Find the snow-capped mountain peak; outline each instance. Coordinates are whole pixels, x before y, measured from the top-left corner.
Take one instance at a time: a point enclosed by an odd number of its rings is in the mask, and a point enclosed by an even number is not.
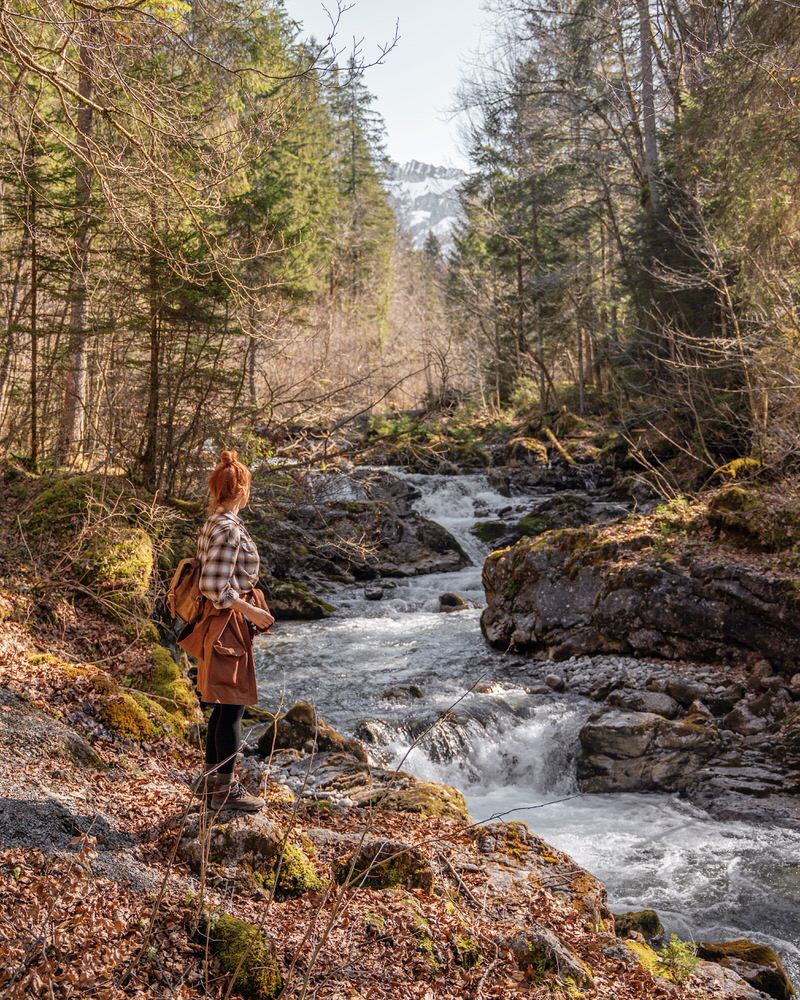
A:
[[[467,176],[464,171],[456,168],[437,166],[412,160],[402,164],[394,164],[389,176],[388,187],[392,204],[395,211],[400,229],[410,235],[414,248],[421,249],[431,231],[436,235],[445,254],[451,249],[453,229],[460,216],[458,189]]]

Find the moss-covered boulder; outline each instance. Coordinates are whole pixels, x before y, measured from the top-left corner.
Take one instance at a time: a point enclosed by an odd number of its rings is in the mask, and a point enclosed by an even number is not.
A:
[[[511,951],[519,966],[533,983],[540,983],[552,975],[580,986],[593,987],[593,980],[589,968],[553,931],[543,925],[533,925],[520,931],[505,942],[505,946]]]
[[[308,702],[302,701],[295,704],[285,715],[276,717],[260,738],[258,744],[258,752],[264,756],[269,756],[276,750],[290,749],[308,751],[338,751],[350,754],[365,763],[368,755],[359,741],[342,735],[326,722],[318,717],[315,709]]]
[[[59,479],[41,491],[22,517],[22,525],[27,537],[42,546],[56,545],[77,532],[85,522],[90,499],[97,485],[92,476],[72,476]]]
[[[739,939],[725,942],[700,942],[697,947],[697,953],[700,958],[716,963],[735,972],[751,986],[778,1000],[789,1000],[796,995],[794,988],[786,973],[780,958],[772,948],[746,939]]]
[[[199,703],[191,683],[184,675],[169,650],[159,645],[154,645],[151,650],[152,670],[149,678],[144,685],[146,691],[169,713],[183,721],[190,722],[196,719],[199,711]]]
[[[205,863],[209,862],[226,869],[245,868],[249,871],[261,873],[263,879],[274,871],[275,863],[284,839],[280,831],[263,813],[242,814],[228,813],[220,817],[209,827],[204,817],[197,813],[191,813],[184,823],[178,849],[179,856],[195,871],[200,871]]]
[[[548,461],[548,448],[543,442],[536,438],[524,436],[516,436],[509,441],[506,451],[506,461],[510,464],[537,465],[546,465]]]
[[[223,971],[229,976],[233,976],[233,989],[246,1000],[276,1000],[283,987],[282,978],[278,962],[276,944],[259,927],[226,914],[210,916],[206,922],[205,932],[211,952],[216,956]]]
[[[417,813],[423,816],[459,820],[469,824],[471,819],[464,796],[458,789],[441,783],[424,781],[409,775],[412,780],[403,783],[403,787],[389,787],[383,790],[377,790],[370,797],[370,803],[380,808],[393,811]],[[405,772],[397,772],[394,784],[405,777]]]
[[[508,537],[511,532],[509,526],[504,522],[500,520],[483,520],[475,523],[471,529],[472,534],[487,544],[494,544]]]
[[[274,889],[274,898],[280,901],[297,898],[311,892],[322,891],[323,883],[310,860],[302,848],[295,844],[286,843],[276,858],[272,870],[266,874],[262,873],[259,880],[265,888]]]
[[[430,864],[418,849],[408,845],[378,839],[366,841],[354,851],[333,863],[333,873],[336,883],[371,889],[383,889],[397,887],[414,888],[430,892],[434,883],[434,876]]]
[[[617,937],[626,938],[633,932],[641,934],[648,943],[660,943],[664,938],[665,931],[657,912],[651,908],[643,910],[614,914]]]
[[[132,620],[149,619],[153,610],[152,590],[151,586],[155,559],[154,545],[150,535],[142,528],[117,526],[91,540],[79,557],[82,578],[87,588],[111,615],[124,624],[130,624]]]
[[[156,729],[147,711],[132,695],[121,692],[105,697],[101,702],[98,714],[101,721],[112,732],[124,738],[137,742],[142,742],[152,738],[156,735]]]
[[[304,583],[294,580],[280,580],[268,577],[262,584],[271,611],[277,620],[318,620],[329,616],[336,608],[313,593]]]

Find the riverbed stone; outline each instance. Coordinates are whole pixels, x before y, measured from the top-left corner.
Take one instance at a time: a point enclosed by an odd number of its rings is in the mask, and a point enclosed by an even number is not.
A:
[[[676,790],[682,786],[688,773],[704,764],[719,746],[720,738],[716,728],[694,719],[670,720],[653,713],[632,712],[610,709],[592,715],[580,732],[582,753],[578,763],[578,777],[583,791],[596,792],[650,790]]]
[[[292,749],[312,751],[341,751],[352,755],[362,762],[367,760],[366,751],[359,741],[342,735],[326,722],[318,717],[315,708],[307,702],[301,700],[282,716],[277,716],[258,739],[258,752],[264,756],[270,756],[275,750]]]
[[[665,931],[657,912],[651,908],[614,914],[617,937],[625,938],[630,936],[632,932],[637,932],[642,935],[645,941],[651,944],[658,944],[664,939]]]
[[[795,991],[776,952],[771,947],[753,942],[746,939],[739,939],[725,942],[699,942],[697,950],[700,957],[718,964],[737,973],[752,987],[778,1000],[791,1000],[795,995]]]
[[[668,694],[656,691],[641,691],[626,689],[619,689],[610,693],[607,700],[609,704],[629,711],[661,715],[666,718],[673,719],[680,712],[680,707],[677,701]]]

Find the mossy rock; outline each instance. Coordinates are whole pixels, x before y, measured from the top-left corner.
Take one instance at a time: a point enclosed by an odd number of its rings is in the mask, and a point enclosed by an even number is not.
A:
[[[103,700],[98,713],[101,720],[106,727],[119,735],[136,742],[142,742],[152,738],[156,732],[155,728],[147,712],[131,695],[123,693],[108,696]]]
[[[523,536],[535,537],[548,530],[551,526],[550,522],[546,519],[540,516],[533,514],[521,517],[516,525],[516,529],[517,533]]]
[[[88,501],[95,488],[95,480],[89,476],[73,476],[57,480],[38,495],[23,518],[23,527],[27,535],[40,543],[57,543],[69,535],[74,535],[85,521]]]
[[[664,928],[656,911],[652,909],[644,909],[639,911],[634,911],[618,914],[614,914],[616,933],[618,937],[625,938],[633,931],[640,933],[649,942],[659,943],[664,937]]]
[[[659,970],[660,960],[656,951],[649,945],[643,942],[631,939],[625,939],[624,944],[633,954],[644,968],[654,974]]]
[[[305,852],[296,844],[286,843],[276,862],[274,870],[262,878],[263,885],[270,889],[275,886],[274,896],[277,901],[298,898],[308,893],[322,891],[323,883]],[[274,883],[277,875],[277,884]]]
[[[498,520],[486,520],[476,522],[471,529],[471,533],[487,544],[492,544],[508,536],[510,532],[509,526],[505,522]]]
[[[314,748],[318,751],[336,751],[348,753],[356,757],[360,762],[367,762],[367,753],[359,741],[342,735],[326,722],[318,717],[314,708],[307,702],[299,701],[284,715],[276,718],[258,740],[258,754],[269,757],[275,750],[290,749],[309,751]]]
[[[281,993],[283,986],[275,943],[256,926],[226,914],[211,916],[206,922],[206,933],[211,952],[218,958],[222,970],[229,976],[234,975],[233,989],[246,1000],[274,1000]]]
[[[450,819],[471,823],[471,819],[464,796],[459,790],[445,784],[414,779],[405,787],[377,792],[371,800],[372,804],[379,808],[392,811],[416,813],[426,817]]]
[[[536,438],[521,436],[510,439],[507,449],[507,459],[512,462],[521,463],[532,465],[541,464],[546,465],[548,461],[548,451],[546,445]]]
[[[131,618],[149,618],[153,610],[153,604],[150,592],[154,563],[154,546],[151,538],[144,529],[133,527],[111,529],[107,537],[95,537],[81,555],[82,575],[87,586],[102,604],[110,610],[113,616],[124,623],[128,623]]]
[[[183,674],[179,665],[175,660],[169,650],[158,644],[151,649],[152,671],[151,676],[144,689],[169,713],[187,722],[195,721],[199,710],[199,703],[191,683]]]
[[[482,956],[479,945],[475,939],[468,935],[464,934],[456,934],[452,940],[452,945],[454,961],[463,968],[470,969],[479,965],[482,961]]]
[[[270,609],[278,620],[317,620],[328,617],[336,608],[316,595],[302,581],[280,580],[272,578],[265,582],[264,589]]]
[[[771,947],[745,939],[738,939],[725,942],[700,942],[697,947],[697,954],[699,958],[719,964],[737,973],[752,986],[778,1000],[789,1000],[796,995],[794,988],[787,975],[779,956]]]
[[[434,882],[433,872],[428,862],[418,849],[408,845],[380,840],[363,843],[353,852],[333,863],[334,880],[338,883],[361,888],[384,889],[396,887],[415,888],[428,892],[432,891]]]

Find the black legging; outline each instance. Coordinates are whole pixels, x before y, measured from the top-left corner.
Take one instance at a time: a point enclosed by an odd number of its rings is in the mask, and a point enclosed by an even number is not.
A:
[[[206,769],[210,770],[219,764],[215,772],[222,774],[232,774],[234,767],[236,754],[240,745],[240,728],[245,706],[240,705],[216,704],[209,718],[206,743]]]

